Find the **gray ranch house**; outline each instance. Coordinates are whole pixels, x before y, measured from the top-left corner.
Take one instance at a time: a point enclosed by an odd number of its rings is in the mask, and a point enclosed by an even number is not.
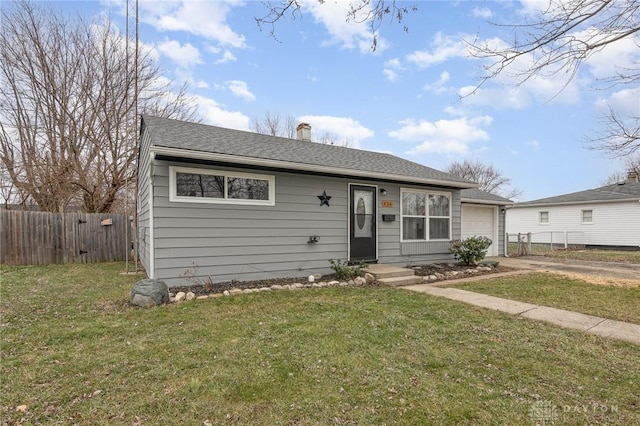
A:
[[[502,253],[504,218],[499,206],[509,200],[489,200],[476,190],[477,184],[422,165],[387,154],[310,142],[310,125],[298,125],[298,139],[283,138],[145,115],[142,119],[138,174],[138,235],[140,260],[149,277],[163,280],[170,286],[186,285],[189,279],[210,279],[215,282],[304,276],[331,273],[329,260],[377,262],[402,266],[454,260],[449,251],[451,241],[462,237],[462,190],[470,189],[469,202],[491,213],[489,232],[496,243],[494,254]]]

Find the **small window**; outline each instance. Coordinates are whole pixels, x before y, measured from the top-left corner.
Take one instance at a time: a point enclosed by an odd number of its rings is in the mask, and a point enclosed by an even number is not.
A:
[[[539,212],[539,223],[542,224],[548,224],[549,222],[549,212],[547,211],[543,211]]]
[[[593,223],[593,210],[582,210],[582,223],[589,223],[587,224]]]
[[[250,204],[275,205],[275,177],[270,175],[240,174],[233,172],[181,167],[170,167],[170,201],[178,202],[212,203],[231,204]]]

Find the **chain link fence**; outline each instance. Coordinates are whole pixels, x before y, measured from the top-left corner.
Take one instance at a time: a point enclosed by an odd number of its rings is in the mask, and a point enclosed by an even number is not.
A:
[[[584,233],[580,231],[546,231],[542,232],[532,232],[510,233],[506,234],[508,256],[512,256],[543,255],[555,250],[576,250],[585,248]]]

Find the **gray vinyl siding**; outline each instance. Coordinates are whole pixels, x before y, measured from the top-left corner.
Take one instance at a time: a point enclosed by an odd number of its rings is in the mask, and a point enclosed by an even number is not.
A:
[[[202,167],[184,163],[156,161],[154,168],[154,230],[155,276],[171,286],[184,285],[209,279],[218,282],[234,280],[243,281],[283,277],[304,277],[315,273],[331,274],[329,259],[347,260],[349,247],[349,184],[370,185],[387,190],[387,195],[378,197],[378,258],[380,262],[402,265],[454,260],[448,252],[449,242],[429,242],[414,253],[401,253],[400,232],[400,185],[379,183],[362,180],[314,176],[279,172],[246,171],[251,174],[275,175],[275,206],[267,206],[169,202],[169,166]],[[452,231],[454,239],[460,235],[460,201],[459,190],[432,188],[452,193]],[[331,197],[330,206],[321,206],[318,197],[324,191]],[[382,222],[381,214],[396,214],[395,222]],[[320,235],[320,242],[312,244],[306,243],[311,235]],[[383,208],[380,203],[385,200],[393,201],[393,208]],[[243,171],[236,168],[210,167],[215,170]]]
[[[252,171],[247,173],[275,175],[276,205],[272,206],[201,204],[169,201],[169,165],[195,167],[188,164],[157,161],[154,171],[154,199],[155,263],[156,276],[173,286],[210,278],[215,282],[234,280],[242,281],[283,277],[303,277],[317,273],[326,274],[330,272],[328,259],[346,259],[348,242],[347,222],[348,187],[345,180],[291,174]],[[331,197],[330,206],[320,206],[317,196],[325,190]],[[310,235],[320,235],[320,243],[307,244]],[[240,171],[232,168],[212,167],[216,170]]]
[[[150,184],[149,179],[149,169],[150,165],[149,161],[150,139],[147,132],[143,132],[140,139],[137,181],[138,200],[137,201],[137,232],[138,256],[143,267],[149,276],[152,273],[149,271],[150,263],[150,219],[149,190]]]

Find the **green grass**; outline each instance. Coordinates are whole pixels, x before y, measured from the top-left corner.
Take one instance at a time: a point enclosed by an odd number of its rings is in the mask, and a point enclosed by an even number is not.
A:
[[[598,250],[570,250],[566,251],[562,250],[555,250],[544,253],[544,256],[562,259],[576,260],[591,261],[610,262],[627,263],[640,264],[640,251],[620,251]]]
[[[519,301],[569,310],[616,320],[640,324],[640,287],[625,287],[597,285],[555,274],[535,273],[536,274],[519,275],[468,283],[454,284],[450,286],[466,290]]]
[[[626,251],[604,250],[560,250],[562,249],[551,250],[548,244],[533,244],[531,248],[533,255],[540,255],[560,259],[586,261],[609,262],[623,263],[640,264],[640,251]],[[518,245],[515,243],[509,243],[509,254],[518,257]]]
[[[137,424],[336,425],[359,424],[533,424],[529,413],[535,401],[547,401],[556,406],[560,424],[640,424],[637,396],[640,392],[640,347],[404,290],[383,288],[331,288],[261,293],[168,305],[148,310],[128,306],[127,299],[137,277],[118,275],[124,264],[3,268],[1,275],[1,318],[0,424]],[[25,404],[24,412],[15,409]]]

